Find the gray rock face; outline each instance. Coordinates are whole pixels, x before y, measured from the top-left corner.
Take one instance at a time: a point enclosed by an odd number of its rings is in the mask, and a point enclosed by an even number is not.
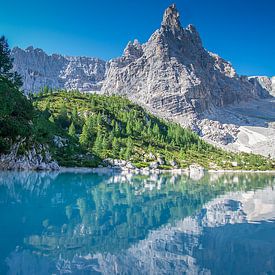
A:
[[[182,28],[179,19],[179,14],[174,4],[165,11],[162,23],[160,29],[153,34],[147,43],[140,45],[137,41],[128,44],[122,57],[110,61],[108,72],[102,88],[103,92],[110,94],[114,93],[122,95],[126,95],[136,102],[143,104],[156,111],[159,110],[164,114],[169,117],[187,114],[199,114],[205,111],[211,111],[216,108],[239,102],[243,100],[268,97],[268,92],[260,86],[256,86],[251,83],[247,77],[239,77],[231,65],[217,55],[211,53],[204,49],[199,35],[194,26],[190,25],[186,28]]]
[[[53,88],[59,88],[71,90],[76,89],[83,91],[100,91],[105,74],[106,66],[106,62],[97,58],[81,57],[72,57],[55,54],[51,55],[47,55],[43,50],[30,47],[24,50],[16,47],[12,51],[12,56],[14,59],[14,69],[22,76],[24,85],[23,88],[26,93],[33,92],[37,92],[42,88],[46,86]]]
[[[59,170],[59,166],[56,161],[52,160],[51,154],[49,152],[48,148],[44,145],[33,146],[32,148],[27,151],[22,155],[18,154],[18,150],[22,142],[18,142],[13,145],[9,154],[4,155],[0,155],[0,170]]]
[[[274,77],[260,76],[252,76],[254,77],[249,77],[250,82],[254,84],[255,86],[259,85],[266,90],[274,97],[275,95],[275,75]]]

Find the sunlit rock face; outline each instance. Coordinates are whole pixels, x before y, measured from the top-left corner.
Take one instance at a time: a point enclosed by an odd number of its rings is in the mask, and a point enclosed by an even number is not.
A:
[[[259,85],[269,92],[274,98],[275,94],[275,77],[257,76],[252,76],[254,77],[249,77],[249,80],[255,85]]]
[[[77,89],[81,91],[100,91],[106,68],[106,62],[97,58],[83,57],[73,57],[58,55],[60,54],[47,55],[43,50],[30,47],[24,50],[17,47],[12,50],[12,56],[14,59],[14,69],[23,77],[23,88],[26,93],[33,92],[37,92],[42,88],[46,86],[56,89],[66,89],[70,90]]]
[[[145,44],[141,45],[136,41],[128,44],[122,57],[110,61],[109,69],[102,90],[107,93],[113,93],[125,95],[138,102],[147,106],[153,110],[159,110],[163,115],[172,116],[178,116],[191,113],[196,114],[219,107],[249,99],[267,97],[268,93],[260,86],[256,87],[249,82],[248,78],[238,76],[231,64],[218,56],[205,50],[199,35],[194,26],[190,25],[186,28],[182,28],[179,18],[179,13],[174,4],[165,11],[160,29],[156,31]]]

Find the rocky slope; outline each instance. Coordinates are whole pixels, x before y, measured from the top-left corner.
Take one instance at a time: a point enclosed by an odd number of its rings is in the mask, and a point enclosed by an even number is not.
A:
[[[260,76],[253,76],[248,78],[250,79],[248,80],[253,81],[257,86],[257,83],[263,88],[269,92],[272,96],[275,96],[275,75],[274,77]]]
[[[238,76],[231,64],[217,55],[205,50],[200,37],[193,24],[184,29],[180,24],[179,13],[173,4],[165,11],[160,29],[156,30],[145,44],[140,44],[137,40],[128,43],[122,56],[106,63],[97,59],[74,57],[65,57],[58,55],[47,56],[42,50],[29,48],[24,51],[17,48],[13,50],[15,69],[24,76],[24,89],[28,91],[36,91],[46,85],[57,88],[78,89],[82,91],[100,91],[106,94],[114,94],[125,95],[135,102],[143,106],[156,115],[179,123],[185,127],[189,127],[195,131],[207,141],[232,150],[258,153],[267,156],[275,157],[275,130],[273,121],[275,121],[275,105],[273,97],[275,93],[275,78]],[[258,136],[260,130],[262,137]]]
[[[97,58],[64,56],[56,54],[51,55],[47,55],[43,50],[30,47],[24,50],[17,47],[12,50],[12,56],[14,59],[14,70],[18,72],[23,78],[23,88],[26,93],[31,92],[38,92],[41,88],[45,87],[66,89],[70,90],[77,89],[81,91],[87,91],[91,92],[100,90],[105,74],[106,66],[106,62]]]
[[[56,161],[53,160],[49,150],[48,146],[39,144],[34,145],[28,150],[27,150],[22,154],[19,153],[19,149],[23,142],[18,142],[13,145],[9,154],[0,154],[0,170],[59,170],[59,166]]]

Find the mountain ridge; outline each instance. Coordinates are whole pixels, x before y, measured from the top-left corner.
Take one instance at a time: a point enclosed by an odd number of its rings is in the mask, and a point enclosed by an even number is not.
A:
[[[31,46],[23,50],[17,47],[12,49],[12,56],[14,60],[14,70],[18,72],[23,78],[23,89],[26,93],[33,92],[37,92],[42,88],[46,86],[57,89],[61,88],[70,90],[77,89],[81,91],[99,91],[101,88],[101,83],[104,78],[106,67],[106,62],[98,58],[78,56],[80,57],[67,56],[58,54],[47,55],[42,49],[34,48]]]

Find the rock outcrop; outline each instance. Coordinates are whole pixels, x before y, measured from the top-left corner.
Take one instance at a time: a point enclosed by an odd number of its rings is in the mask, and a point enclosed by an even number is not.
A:
[[[17,47],[12,50],[12,56],[14,59],[14,69],[22,76],[24,85],[23,88],[26,93],[33,92],[37,92],[42,88],[46,86],[50,88],[58,88],[71,90],[76,89],[87,92],[95,92],[100,90],[105,74],[106,66],[106,62],[97,58],[83,57],[77,57],[63,56],[58,54],[48,55],[41,49],[35,49],[31,46],[24,50]]]
[[[56,161],[52,160],[51,155],[47,146],[39,144],[35,146],[34,144],[29,150],[26,150],[22,155],[18,152],[22,142],[18,142],[13,145],[11,149],[9,154],[0,155],[0,170],[59,170],[59,166]]]
[[[275,95],[275,75],[274,77],[260,76],[251,76],[253,77],[249,77],[250,82],[254,84],[255,85],[259,85],[266,90],[274,97]]]

